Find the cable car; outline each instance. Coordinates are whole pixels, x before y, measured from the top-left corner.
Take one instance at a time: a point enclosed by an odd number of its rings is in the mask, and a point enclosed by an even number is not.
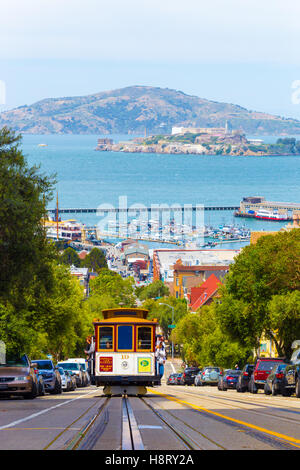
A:
[[[102,311],[103,319],[99,320],[94,320],[95,346],[93,369],[94,383],[98,386],[103,386],[104,395],[121,394],[144,395],[147,393],[146,386],[152,386],[161,384],[160,378],[156,371],[155,356],[156,330],[158,323],[156,319],[152,320],[147,320],[148,310],[140,308],[117,308],[113,309],[107,309]]]

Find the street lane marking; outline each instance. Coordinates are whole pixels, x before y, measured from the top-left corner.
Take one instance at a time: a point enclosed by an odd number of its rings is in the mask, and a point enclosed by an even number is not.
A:
[[[194,409],[208,413],[224,419],[247,427],[270,435],[290,442],[291,443],[300,444],[300,440],[277,432],[268,430],[268,429],[257,426],[256,425],[232,418],[211,410],[190,403],[159,392],[153,391],[151,388],[151,393],[161,396],[171,401],[175,401],[177,403],[186,405]],[[300,447],[299,445],[295,447]]]
[[[13,427],[19,424],[27,421],[37,417],[50,411],[57,408],[70,403],[79,399],[84,398],[88,395],[95,393],[94,389],[92,392],[88,392],[87,394],[79,396],[70,400],[66,401],[63,402],[59,404],[38,412],[26,417],[3,426],[0,426],[0,430],[1,430]]]

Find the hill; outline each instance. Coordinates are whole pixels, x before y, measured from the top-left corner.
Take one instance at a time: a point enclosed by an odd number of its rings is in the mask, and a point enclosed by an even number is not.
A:
[[[261,112],[251,111],[237,105],[212,101],[195,96],[191,96],[176,90],[142,86],[133,86],[116,90],[97,93],[92,95],[76,97],[55,98],[45,99],[36,103],[19,107],[0,114],[0,127],[7,125],[19,132],[34,134],[49,134],[53,133],[68,134],[115,134],[119,133],[144,134],[146,129],[148,134],[161,133],[170,133],[172,126],[217,127],[224,127],[226,119],[231,129],[239,129],[248,134],[274,135],[300,134],[300,121],[293,119],[276,116]]]

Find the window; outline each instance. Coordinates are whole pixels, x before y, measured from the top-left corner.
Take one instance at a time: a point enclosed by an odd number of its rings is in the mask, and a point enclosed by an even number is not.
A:
[[[133,326],[131,325],[119,325],[117,328],[118,334],[117,349],[123,351],[132,351],[133,349]]]
[[[100,327],[99,328],[99,350],[112,350],[113,348],[113,327],[111,326],[102,326]]]
[[[141,350],[145,351],[146,350],[148,351],[152,349],[152,328],[150,327],[137,327],[137,350]]]

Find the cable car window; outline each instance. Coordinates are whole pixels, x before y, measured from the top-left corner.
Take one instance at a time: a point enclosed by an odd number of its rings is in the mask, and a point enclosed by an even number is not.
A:
[[[138,327],[137,330],[138,330],[137,341],[137,349],[140,350],[151,350],[152,344],[152,328],[150,327]]]
[[[104,326],[106,327],[99,327],[99,349],[102,350],[111,350],[113,347],[113,327],[108,327]]]
[[[118,350],[127,350],[132,351],[133,349],[133,329],[132,325],[119,325],[118,328]]]

